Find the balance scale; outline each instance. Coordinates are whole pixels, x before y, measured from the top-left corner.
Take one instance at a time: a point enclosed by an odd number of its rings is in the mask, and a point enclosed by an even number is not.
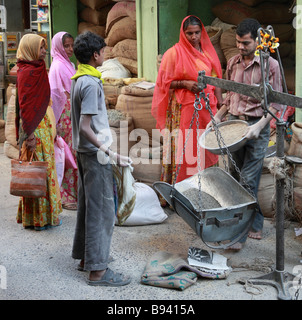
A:
[[[214,248],[226,248],[241,239],[249,230],[253,221],[255,209],[257,205],[256,199],[252,196],[234,179],[226,172],[219,168],[206,168],[199,176],[195,175],[173,186],[164,182],[156,182],[152,185],[165,199],[176,212],[180,216],[187,222],[207,246]],[[278,92],[273,90],[268,81],[268,76],[265,75],[265,60],[267,71],[269,52],[260,52],[262,80],[261,85],[249,85],[228,80],[206,76],[204,71],[199,71],[198,84],[201,90],[211,85],[254,98],[262,102],[262,107],[266,116],[269,112],[276,120],[276,157],[280,159],[281,166],[287,161],[291,163],[302,163],[300,158],[284,157],[284,136],[286,124],[283,120],[284,111],[280,119],[269,111],[268,107],[271,102],[302,109],[302,98],[287,93],[287,88],[278,48],[276,50],[282,76],[284,92]],[[284,271],[284,193],[285,179],[277,175],[275,184],[276,192],[276,267],[270,274],[248,280],[254,284],[274,286],[278,292],[278,298],[284,300],[291,300],[287,290],[296,276]],[[219,199],[222,207],[197,211],[189,200],[181,193],[190,186],[195,186],[199,185],[208,193],[214,196],[221,195],[220,188],[226,193],[223,199]],[[267,31],[274,36],[273,28],[269,25],[266,30],[259,28],[257,38],[261,40],[260,31]],[[214,246],[208,242],[217,242],[220,246]],[[231,201],[235,196],[235,202]],[[224,240],[230,240],[226,244]],[[288,282],[287,287],[284,285]]]

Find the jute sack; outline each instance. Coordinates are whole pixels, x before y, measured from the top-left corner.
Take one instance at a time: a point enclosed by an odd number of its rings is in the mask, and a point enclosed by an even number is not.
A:
[[[105,36],[105,26],[99,26],[91,23],[85,22],[80,22],[78,26],[78,34],[81,34],[86,32],[89,31],[98,35],[104,38]]]
[[[211,42],[214,47],[219,59],[222,66],[223,66],[226,64],[226,60],[222,50],[220,46],[220,39],[223,31],[221,28],[217,27],[209,26],[205,26],[205,28],[210,38]]]
[[[289,92],[295,92],[295,70],[296,72],[295,67],[290,67],[292,68],[284,68],[284,74],[286,81],[287,88]]]
[[[88,7],[92,9],[98,10],[110,4],[114,4],[114,2],[110,0],[80,0],[82,4],[83,4]]]
[[[112,150],[124,156],[129,156],[129,151],[136,142],[129,140],[129,136],[134,128],[132,118],[125,114],[117,110],[113,109],[114,110],[107,110],[109,125],[112,132],[113,142],[111,146]]]
[[[136,77],[138,74],[138,65],[137,60],[130,59],[125,57],[116,57],[121,64],[130,71],[132,75]]]
[[[294,122],[291,127],[293,132],[292,138],[290,144],[289,150],[288,151],[288,155],[290,155],[302,158],[302,123]]]
[[[232,27],[225,31],[221,34],[220,43],[221,50],[222,50],[226,60],[227,61],[231,58],[239,53],[239,50],[237,49],[236,42],[236,27]]]
[[[265,174],[262,174],[261,177],[259,185],[258,194],[258,199],[261,210],[264,216],[264,217],[271,218],[274,216],[274,208],[273,208],[275,197],[274,198],[275,192],[275,184],[273,175],[269,173]]]
[[[281,3],[285,3],[289,1],[287,0],[238,0],[242,3],[248,6],[257,6],[257,5],[262,3],[265,2],[270,2]]]
[[[5,141],[4,144],[4,152],[5,156],[11,159],[18,159],[19,157],[19,149],[16,147],[12,145],[7,141]]]
[[[4,143],[6,139],[5,136],[5,120],[0,119],[0,143]]]
[[[122,57],[134,60],[136,61],[137,59],[137,40],[133,39],[126,39],[121,41],[120,41],[114,46],[112,50],[112,55],[113,53],[114,57]],[[136,65],[136,72],[137,70],[137,63]]]
[[[106,44],[111,47],[114,47],[118,42],[123,40],[126,39],[136,39],[136,21],[133,20],[129,17],[124,17],[113,25],[106,39]]]
[[[301,216],[302,214],[302,188],[300,187],[296,187],[293,192],[294,204],[294,208],[297,213]],[[300,220],[301,222],[301,219]]]
[[[5,132],[5,137],[9,144],[10,144],[15,147],[19,147],[18,146],[16,138],[16,131],[15,120],[16,116],[15,109],[15,102],[16,98],[14,94],[12,94],[8,104],[7,111],[6,119]]]
[[[295,166],[294,179],[293,186],[296,187],[298,187],[302,188],[302,165],[297,165]]]
[[[254,7],[250,7],[243,4],[238,1],[225,1],[213,7],[212,10],[213,14],[223,21],[230,24],[238,25],[243,19],[248,18],[253,18],[258,20],[262,24],[286,23],[290,23],[294,17],[293,13],[289,13],[290,4],[286,4],[270,2],[264,2],[259,5]]]
[[[135,21],[136,19],[136,6],[135,2],[131,2],[124,1],[116,3],[113,7],[112,7],[107,16],[106,25],[106,34],[108,34],[114,24],[121,19],[125,17],[129,17],[133,20]]]
[[[93,24],[101,26],[105,26],[106,24],[107,16],[109,12],[112,7],[111,5],[104,7],[99,10],[92,9],[88,7],[87,7],[80,12],[80,18],[85,21]]]
[[[113,47],[106,46],[104,50],[104,60],[106,60],[113,59],[114,57],[113,52],[112,54]]]
[[[129,156],[133,161],[132,165],[134,169],[133,176],[137,181],[145,183],[151,185],[156,181],[160,181],[162,166],[161,162],[162,152],[162,147],[157,147],[153,148],[146,144],[139,142],[133,146],[130,150]]]

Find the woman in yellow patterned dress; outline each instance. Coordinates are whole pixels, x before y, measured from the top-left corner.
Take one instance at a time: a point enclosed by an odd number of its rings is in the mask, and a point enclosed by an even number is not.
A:
[[[57,226],[61,224],[59,215],[62,211],[61,199],[56,172],[54,146],[55,131],[52,123],[53,111],[49,106],[50,100],[50,90],[47,72],[44,60],[46,55],[46,41],[41,36],[34,34],[27,34],[22,37],[17,53],[17,60],[18,70],[17,77],[16,122],[17,136],[19,140],[21,148],[21,159],[25,160],[29,160],[31,153],[35,151],[34,160],[43,161],[48,161],[47,180],[47,193],[45,197],[35,198],[29,198],[21,197],[17,215],[17,222],[22,224],[24,228],[33,228],[36,230],[43,230],[52,226]]]

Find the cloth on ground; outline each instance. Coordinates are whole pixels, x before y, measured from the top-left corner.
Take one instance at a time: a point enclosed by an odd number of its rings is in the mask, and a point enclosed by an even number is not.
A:
[[[148,261],[141,277],[141,283],[144,284],[154,286],[174,289],[183,290],[195,283],[197,280],[197,276],[201,274],[198,270],[188,265],[185,260],[180,257],[179,255],[163,251],[159,251],[152,256]]]

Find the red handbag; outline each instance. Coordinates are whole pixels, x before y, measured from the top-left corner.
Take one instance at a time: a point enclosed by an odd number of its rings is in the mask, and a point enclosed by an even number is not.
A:
[[[19,160],[11,159],[11,172],[10,193],[11,195],[25,197],[33,198],[42,197],[46,196],[47,184],[47,174],[48,162],[44,161],[33,161],[33,156],[35,152],[33,152],[29,161],[24,161],[19,158]]]

